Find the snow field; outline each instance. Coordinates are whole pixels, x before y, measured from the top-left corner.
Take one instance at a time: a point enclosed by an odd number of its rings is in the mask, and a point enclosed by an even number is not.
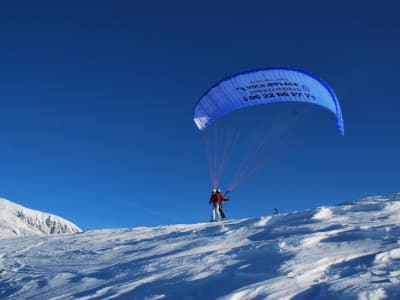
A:
[[[197,224],[160,226],[152,228],[139,228],[98,230],[68,235],[3,239],[0,243],[0,299],[7,299],[297,299],[400,299],[400,249],[399,236],[400,194],[383,197],[375,197],[341,205],[251,219],[228,221],[221,223],[201,223]]]

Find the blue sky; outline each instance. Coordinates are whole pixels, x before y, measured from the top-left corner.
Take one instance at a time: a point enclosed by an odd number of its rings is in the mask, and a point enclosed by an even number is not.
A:
[[[200,222],[209,220],[210,212],[208,199],[211,186],[202,139],[192,120],[192,110],[202,93],[216,82],[234,73],[270,66],[293,66],[317,74],[331,85],[341,102],[346,131],[345,138],[336,133],[333,116],[328,111],[318,111],[312,120],[319,126],[301,135],[292,135],[294,144],[301,144],[298,150],[277,159],[260,174],[238,188],[231,196],[232,201],[225,208],[229,218],[240,218],[271,214],[274,206],[285,212],[338,203],[371,195],[399,192],[400,141],[398,71],[400,64],[400,21],[396,14],[398,7],[388,2],[385,7],[366,4],[349,5],[291,1],[282,3],[261,1],[244,4],[204,2],[196,4],[153,2],[146,6],[127,1],[76,1],[60,3],[49,1],[3,1],[0,5],[0,62],[1,102],[0,196],[32,208],[61,215],[85,229]]]

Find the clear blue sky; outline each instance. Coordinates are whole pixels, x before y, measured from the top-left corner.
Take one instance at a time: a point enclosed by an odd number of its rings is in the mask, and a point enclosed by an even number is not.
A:
[[[261,174],[231,194],[232,201],[225,206],[228,217],[235,218],[269,215],[276,205],[282,211],[291,211],[332,204],[371,195],[399,192],[400,143],[399,138],[400,127],[399,112],[400,27],[399,8],[396,4],[355,2],[322,3],[318,1],[258,1],[235,4],[231,1],[218,4],[214,1],[182,4],[160,1],[139,5],[132,1],[2,1],[0,5],[0,108],[0,196],[32,208],[61,215],[85,229],[200,222],[209,220],[210,210],[207,202],[211,186],[202,140],[192,120],[192,109],[204,91],[217,81],[234,73],[270,66],[289,66],[301,68],[317,74],[331,85],[341,102],[346,131],[345,138],[336,133],[333,116],[329,112],[319,111],[321,130],[311,130],[304,138],[312,141],[294,153],[276,161]]]

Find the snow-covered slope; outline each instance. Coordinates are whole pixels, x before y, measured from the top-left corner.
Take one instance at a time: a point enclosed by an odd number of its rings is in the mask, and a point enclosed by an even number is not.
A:
[[[228,221],[221,223],[205,223],[189,225],[175,225],[146,228],[97,230],[72,235],[16,238],[0,241],[0,299],[236,299],[400,299],[400,194],[390,196],[373,197],[352,203],[260,218]]]
[[[46,213],[26,208],[10,201],[0,198],[0,239],[17,236],[44,235],[52,234],[73,233],[82,231],[78,227],[70,222],[65,220],[60,217]]]

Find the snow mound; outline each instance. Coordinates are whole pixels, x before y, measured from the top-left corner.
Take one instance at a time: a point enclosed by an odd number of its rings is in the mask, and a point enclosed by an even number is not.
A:
[[[313,219],[320,220],[324,220],[332,218],[332,216],[333,214],[331,209],[326,207],[321,207],[318,212],[314,215]]]
[[[395,197],[377,197],[340,205],[251,219],[235,220],[217,223],[160,226],[152,228],[111,229],[89,231],[82,234],[16,238],[2,240],[0,244],[0,299],[204,299],[294,299],[298,300],[315,299],[400,299],[400,224],[398,220],[400,213],[400,193]]]
[[[51,214],[45,213],[27,208],[0,197],[0,238],[6,238],[18,236],[45,235],[81,232],[81,229],[72,223],[60,217]]]

